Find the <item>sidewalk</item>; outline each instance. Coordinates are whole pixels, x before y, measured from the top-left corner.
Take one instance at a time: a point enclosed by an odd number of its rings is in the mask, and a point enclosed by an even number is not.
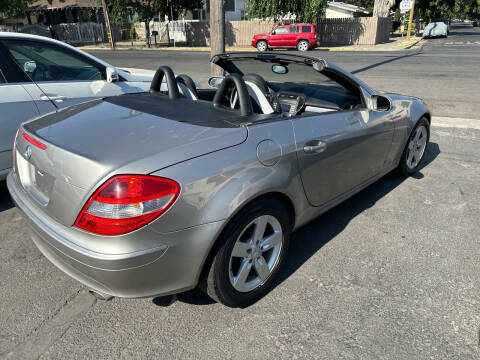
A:
[[[318,47],[314,50],[318,51],[395,51],[421,47],[422,37],[412,37],[408,43],[405,38],[394,37],[390,39],[389,42],[375,45],[356,45],[340,46]],[[167,46],[167,44],[160,44],[156,48],[154,44],[149,48],[146,47],[144,41],[134,41],[133,44],[129,41],[116,42],[116,50],[144,50],[157,51],[161,50],[166,51],[196,51],[209,52],[211,47],[203,46]],[[81,46],[77,48],[83,50],[110,50],[111,48],[109,44],[105,44]],[[256,49],[250,46],[226,46],[226,51],[229,52],[256,51]]]

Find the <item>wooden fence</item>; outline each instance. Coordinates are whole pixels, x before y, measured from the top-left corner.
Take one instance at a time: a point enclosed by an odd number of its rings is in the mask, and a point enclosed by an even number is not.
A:
[[[254,34],[258,34],[267,33],[271,31],[275,23],[270,21],[226,21],[225,34],[225,42],[227,46],[243,46],[250,45]],[[210,42],[210,26],[208,22],[202,21],[200,22],[189,22],[187,28],[187,43],[192,46],[209,46]]]
[[[390,18],[366,17],[361,18],[329,19],[322,19],[317,25],[317,35],[320,40],[320,46],[343,45],[350,45],[354,44],[363,45],[372,45],[388,41],[392,26]],[[226,45],[231,46],[246,46],[250,45],[254,34],[269,33],[275,24],[273,21],[226,21]],[[193,46],[209,46],[210,38],[210,31],[209,22],[189,22],[187,25],[187,44]]]
[[[321,46],[344,45],[374,45],[379,43],[388,41],[390,33],[392,29],[392,24],[390,18],[368,17],[361,17],[359,18],[349,18],[327,19],[322,19],[317,25],[317,35],[320,41]]]
[[[392,30],[392,23],[389,18],[369,17],[359,18],[329,19],[321,19],[317,25],[317,36],[320,42],[320,46],[345,45],[372,45],[388,41],[389,35]],[[58,39],[75,45],[80,44],[96,43],[106,41],[104,25],[93,23],[78,23],[76,24],[60,24],[51,28],[41,25],[27,25],[18,31],[48,36],[52,36]],[[272,21],[226,21],[226,46],[249,46],[255,34],[269,33],[276,24]],[[210,46],[210,24],[205,21],[185,21],[180,24],[170,23],[171,31],[170,38],[177,38],[177,42],[185,42],[191,46]],[[129,39],[129,25],[119,26],[113,28],[114,37],[116,41]],[[134,23],[137,34],[141,39],[145,39],[145,32],[144,23]]]

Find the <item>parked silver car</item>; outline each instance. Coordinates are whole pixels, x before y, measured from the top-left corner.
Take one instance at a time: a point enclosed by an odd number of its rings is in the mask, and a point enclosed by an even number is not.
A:
[[[443,37],[447,38],[449,33],[449,25],[445,24],[445,22],[441,21],[437,21],[439,22],[433,22],[428,24],[425,28],[423,32],[423,38]]]
[[[419,169],[429,141],[430,114],[423,101],[412,97],[377,92],[351,74],[332,64],[316,57],[274,53],[233,53],[217,55],[211,60],[229,74],[224,78],[212,78],[209,83],[219,88],[196,90],[187,76],[180,80],[196,97],[188,99],[180,95],[177,81],[168,67],[161,67],[153,80],[150,93],[130,94],[93,101],[65,109],[22,125],[15,140],[15,165],[7,180],[10,195],[28,220],[33,241],[48,259],[65,272],[104,296],[137,297],[182,292],[198,285],[214,299],[230,306],[248,306],[266,293],[286,256],[291,232],[396,169],[407,176]],[[162,92],[159,85],[165,77],[169,91]]]
[[[154,73],[149,71],[134,72],[129,70],[120,70],[86,53],[64,43],[48,38],[26,34],[0,32],[0,181],[5,178],[11,167],[12,157],[11,150],[15,133],[21,123],[34,117],[95,98],[148,90]]]

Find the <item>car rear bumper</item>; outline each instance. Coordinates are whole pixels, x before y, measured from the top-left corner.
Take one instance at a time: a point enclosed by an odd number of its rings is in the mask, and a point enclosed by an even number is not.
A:
[[[150,232],[155,238],[157,246],[150,249],[143,249],[122,254],[114,253],[100,253],[75,245],[74,236],[81,230],[65,227],[36,209],[28,195],[20,184],[16,175],[12,172],[7,178],[7,186],[14,202],[27,220],[31,239],[42,253],[58,268],[86,286],[103,294],[121,297],[141,297],[176,293],[196,287],[204,261],[207,256],[213,242],[223,225],[223,221],[201,225],[165,234]],[[115,237],[111,237],[111,241],[115,241]]]

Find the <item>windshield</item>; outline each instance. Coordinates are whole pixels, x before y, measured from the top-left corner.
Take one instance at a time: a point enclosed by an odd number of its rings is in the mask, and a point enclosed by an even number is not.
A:
[[[230,57],[220,65],[229,73],[235,73],[243,76],[249,74],[254,74],[259,75],[266,81],[271,93],[288,92],[302,94],[307,97],[307,101],[314,99],[322,101],[327,101],[331,103],[336,104],[342,109],[348,109],[363,103],[358,89],[350,82],[335,72],[325,68],[321,60],[311,59],[302,59],[298,61],[288,59],[248,57]]]
[[[308,84],[326,85],[328,83],[332,83],[332,81],[325,75],[312,69],[312,65],[297,63],[288,63],[269,60],[249,59],[231,59],[230,62],[238,69],[237,73],[241,75],[252,73],[260,75],[269,83],[287,83],[292,82]],[[285,73],[274,72],[274,65],[278,65],[286,69]]]

